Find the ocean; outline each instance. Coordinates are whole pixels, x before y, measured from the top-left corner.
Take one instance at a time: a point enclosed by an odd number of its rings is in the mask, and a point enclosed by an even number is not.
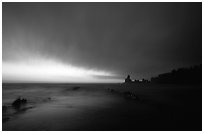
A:
[[[3,131],[153,131],[157,130],[161,131],[184,130],[201,130],[202,126],[202,86],[192,85],[166,85],[144,84],[27,84],[12,84],[6,83],[2,85],[2,112],[2,123]],[[19,97],[27,100],[27,102],[18,108],[16,108],[11,104]]]

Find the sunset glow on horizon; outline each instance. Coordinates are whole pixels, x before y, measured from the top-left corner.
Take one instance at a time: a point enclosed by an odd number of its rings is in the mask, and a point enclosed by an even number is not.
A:
[[[105,82],[120,82],[120,80],[116,79],[109,79],[109,75],[111,77],[116,76],[116,75],[110,72],[102,71],[103,70],[86,69],[81,67],[77,67],[72,65],[65,64],[61,62],[52,60],[40,59],[32,59],[34,60],[30,60],[22,62],[3,62],[3,79],[7,79],[3,82],[13,82],[11,81],[20,82],[61,82],[76,83],[80,82],[84,83],[91,82],[89,83],[96,82],[100,82],[98,83]],[[108,79],[103,78],[97,78],[99,77],[107,77],[107,78]]]

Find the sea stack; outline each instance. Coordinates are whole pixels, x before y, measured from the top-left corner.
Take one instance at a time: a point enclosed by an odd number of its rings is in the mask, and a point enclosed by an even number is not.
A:
[[[125,80],[125,83],[132,83],[132,81],[130,77],[130,76],[129,74]]]

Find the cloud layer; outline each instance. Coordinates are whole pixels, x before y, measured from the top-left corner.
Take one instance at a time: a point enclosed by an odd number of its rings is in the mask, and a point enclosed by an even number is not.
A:
[[[168,71],[174,68],[199,64],[202,62],[202,13],[201,3],[3,3],[3,62],[16,62],[25,61],[33,58],[44,59],[50,59],[54,61],[59,61],[65,64],[90,69],[107,71],[118,74],[118,78],[124,77],[130,73],[134,78],[148,78],[159,73]]]

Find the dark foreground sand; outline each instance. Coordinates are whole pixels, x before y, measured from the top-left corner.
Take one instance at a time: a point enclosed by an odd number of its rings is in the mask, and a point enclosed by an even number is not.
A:
[[[74,85],[66,89],[66,85],[62,87],[51,87],[60,90],[49,94],[52,100],[40,102],[33,104],[29,103],[26,109],[17,111],[8,115],[9,108],[3,112],[3,130],[27,130],[25,131],[43,130],[54,131],[59,130],[68,131],[66,130],[78,131],[82,130],[83,131],[118,131],[122,130],[129,131],[174,131],[181,130],[185,131],[192,130],[202,130],[202,90],[201,86],[166,85],[138,84],[112,84],[106,85],[97,84],[93,85],[77,85],[81,88],[74,87]],[[124,95],[126,91],[133,92],[137,95],[137,99],[133,99]],[[28,100],[30,98],[25,96]]]

